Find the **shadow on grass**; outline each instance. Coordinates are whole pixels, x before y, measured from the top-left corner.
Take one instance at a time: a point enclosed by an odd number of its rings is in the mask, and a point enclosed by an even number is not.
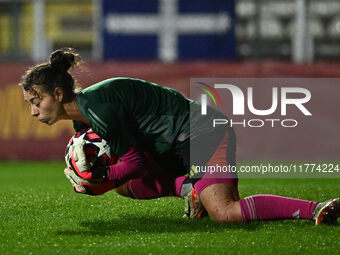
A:
[[[244,224],[245,223],[223,224],[217,224],[207,217],[206,218],[193,220],[184,218],[178,218],[159,216],[160,217],[144,215],[139,216],[133,215],[125,215],[118,218],[107,220],[102,220],[98,219],[90,221],[83,221],[79,223],[81,229],[75,230],[68,230],[58,231],[56,235],[67,235],[71,236],[80,235],[100,235],[104,236],[109,235],[114,235],[120,233],[132,232],[137,233],[174,233],[197,232],[222,232],[226,230],[236,230],[256,231],[264,224],[259,222],[255,222]]]

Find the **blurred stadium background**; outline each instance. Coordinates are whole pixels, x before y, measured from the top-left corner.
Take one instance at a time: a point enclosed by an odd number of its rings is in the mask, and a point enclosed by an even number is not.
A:
[[[73,47],[82,55],[86,62],[81,69],[74,71],[75,76],[83,87],[113,76],[126,76],[144,79],[177,89],[188,96],[191,77],[340,77],[340,0],[332,0],[158,0],[0,0],[0,143],[0,160],[62,160],[65,146],[73,131],[70,122],[61,122],[50,128],[32,119],[17,84],[27,68],[35,63],[45,61],[52,50],[62,47]],[[270,152],[273,145],[261,145],[254,134],[253,140],[242,141],[241,131],[239,158],[253,160],[262,159],[265,154],[271,159],[280,159],[279,154],[285,159],[315,159],[315,154],[298,155],[290,146],[285,146],[287,137],[276,136],[275,143],[279,148],[274,156]],[[321,153],[322,158],[334,160],[339,156],[339,143],[334,139],[326,138],[322,140],[328,150]],[[340,126],[335,107],[334,111],[324,116],[323,125],[331,125],[334,133]],[[339,96],[339,86],[327,87],[327,91],[322,98],[326,102],[331,94],[335,101]],[[307,136],[305,142],[316,151],[321,142],[311,141]],[[331,146],[325,144],[330,140],[334,141]],[[293,135],[292,139],[299,137],[298,133]],[[306,132],[300,128],[300,133]]]

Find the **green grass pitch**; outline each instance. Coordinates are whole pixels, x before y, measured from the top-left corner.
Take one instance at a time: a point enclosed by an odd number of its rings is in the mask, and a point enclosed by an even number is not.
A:
[[[300,220],[273,221],[218,225],[208,218],[192,220],[182,218],[183,204],[179,198],[164,198],[145,201],[121,197],[112,191],[102,196],[92,197],[75,193],[63,173],[63,163],[0,163],[0,254],[195,254],[337,254],[340,249],[340,223],[336,226],[314,226],[312,221]],[[274,179],[240,179],[239,189],[241,197],[259,193],[287,196],[310,200],[323,200],[339,196],[340,179]]]

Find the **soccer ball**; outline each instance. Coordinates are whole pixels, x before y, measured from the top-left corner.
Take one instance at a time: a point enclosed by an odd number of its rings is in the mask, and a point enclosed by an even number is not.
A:
[[[73,136],[71,138],[66,148],[65,154],[65,158],[66,164],[68,168],[74,171],[76,169],[73,165],[69,151],[70,146],[77,143],[81,143],[85,142],[83,149],[87,160],[92,166],[93,164],[105,166],[117,163],[116,158],[110,153],[110,149],[106,141],[100,137],[90,128],[88,129],[84,129],[78,132]]]

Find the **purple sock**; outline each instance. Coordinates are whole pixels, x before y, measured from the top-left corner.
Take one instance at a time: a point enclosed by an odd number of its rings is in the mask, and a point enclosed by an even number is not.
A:
[[[310,201],[291,198],[272,195],[254,195],[249,197],[239,200],[240,203],[243,221],[262,220],[287,219],[307,219],[311,220],[313,217],[313,213],[316,206],[317,202]]]

